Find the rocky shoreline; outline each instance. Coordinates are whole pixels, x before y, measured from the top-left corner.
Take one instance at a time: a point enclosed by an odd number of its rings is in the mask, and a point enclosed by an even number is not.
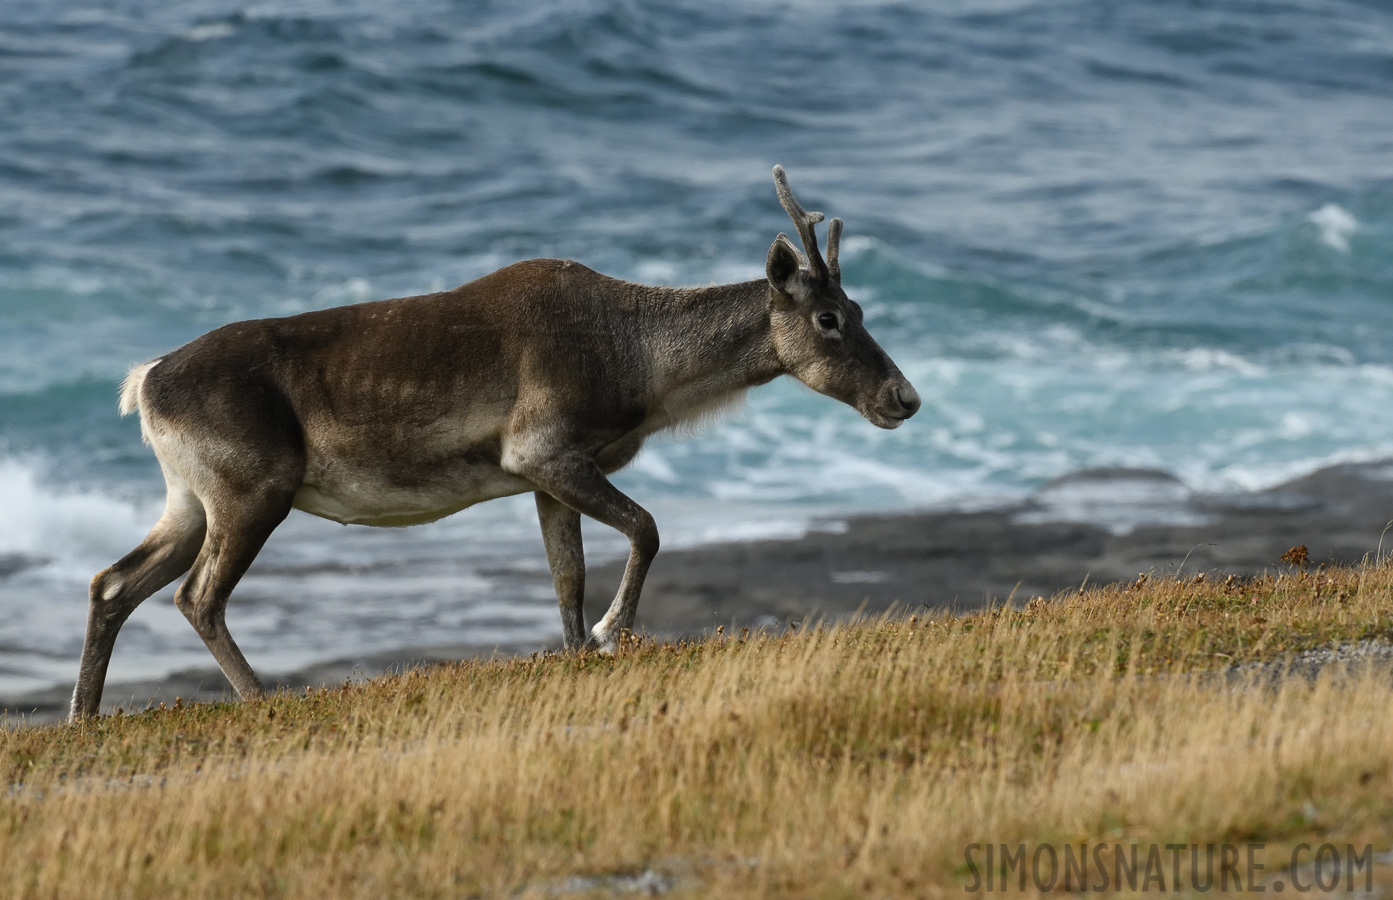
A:
[[[660,554],[649,575],[638,625],[660,635],[723,625],[738,627],[781,624],[813,613],[835,618],[864,609],[872,613],[893,607],[967,612],[1011,598],[1017,603],[1089,584],[1135,579],[1140,572],[1162,577],[1179,571],[1251,574],[1279,567],[1282,554],[1296,545],[1306,545],[1313,565],[1326,561],[1351,563],[1378,552],[1383,532],[1393,518],[1393,465],[1386,463],[1333,466],[1263,492],[1233,495],[1205,495],[1190,492],[1172,476],[1148,470],[1106,470],[1079,473],[1046,486],[1026,503],[995,510],[852,518],[840,532],[812,532],[800,540],[721,544]],[[599,568],[587,584],[587,617],[602,613],[622,568],[616,564]]]

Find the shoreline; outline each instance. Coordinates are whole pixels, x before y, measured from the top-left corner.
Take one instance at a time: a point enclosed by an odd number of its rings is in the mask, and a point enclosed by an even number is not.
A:
[[[896,609],[965,614],[1008,599],[1017,604],[1082,586],[1185,572],[1250,575],[1284,566],[1279,557],[1294,545],[1307,545],[1312,565],[1328,562],[1352,563],[1376,552],[1393,515],[1393,462],[1334,465],[1267,490],[1244,494],[1208,495],[1191,491],[1167,472],[1131,469],[1087,470],[1049,483],[1023,502],[980,511],[940,511],[851,517],[840,530],[812,531],[800,538],[712,544],[660,552],[649,574],[636,623],[638,630],[663,638],[700,635],[717,627],[782,628],[811,616],[833,620]],[[322,662],[267,678],[268,686],[295,690],[356,680],[444,660],[521,655],[556,646],[541,643],[501,647],[422,645],[390,652]],[[156,680],[108,684],[102,708],[139,711],[151,705],[231,699],[231,690],[210,659],[210,666],[177,672]],[[71,684],[0,699],[9,725],[60,721],[66,713]],[[592,566],[587,574],[586,620],[593,623],[604,613],[622,575],[623,560]]]
[[[1190,491],[1167,472],[1131,469],[1088,470],[1049,483],[1023,503],[981,511],[853,517],[841,533],[812,532],[801,539],[713,545],[659,554],[649,574],[636,625],[658,635],[691,633],[691,628],[782,626],[812,614],[838,619],[863,611],[874,614],[894,608],[966,613],[1009,600],[1018,604],[1078,587],[1181,572],[1250,575],[1285,566],[1279,558],[1295,545],[1307,545],[1311,566],[1326,562],[1354,563],[1376,552],[1393,515],[1393,463],[1386,462],[1334,465],[1266,490],[1243,494],[1209,495]],[[620,563],[597,566],[587,584],[586,621],[603,613],[623,571]]]

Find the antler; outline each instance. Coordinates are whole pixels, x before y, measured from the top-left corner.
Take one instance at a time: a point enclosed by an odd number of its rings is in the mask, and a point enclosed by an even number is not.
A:
[[[792,220],[799,234],[808,258],[811,274],[818,279],[826,279],[830,277],[828,265],[824,261],[819,250],[814,226],[825,218],[821,212],[806,212],[795,199],[789,187],[783,167],[777,164],[773,170],[778,196],[781,204]],[[835,244],[829,243],[829,251],[835,261]]]
[[[827,264],[830,278],[839,284],[841,280],[841,273],[838,259],[840,238],[843,225],[843,221],[839,218],[834,217],[829,223],[827,243]]]

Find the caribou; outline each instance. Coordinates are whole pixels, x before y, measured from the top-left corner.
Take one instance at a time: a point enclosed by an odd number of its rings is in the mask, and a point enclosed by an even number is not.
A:
[[[742,283],[682,289],[641,285],[608,277],[570,260],[536,259],[513,264],[449,291],[227,324],[129,372],[120,389],[120,414],[139,411],[142,435],[156,455],[168,489],[163,513],[142,543],[91,581],[87,627],[69,718],[96,716],[117,632],[140,603],[187,571],[174,599],[242,699],[260,697],[266,691],[229,632],[224,613],[231,593],[273,531],[295,509],[342,523],[403,526],[433,521],[485,500],[532,491],[560,610],[566,649],[591,645],[610,652],[633,623],[645,577],[660,544],[654,517],[606,478],[632,461],[648,436],[728,406],[752,388],[785,374],[853,408],[879,428],[897,428],[921,406],[918,393],[864,327],[862,309],[843,292],[838,254],[842,220],[829,221],[825,260],[814,229],[824,215],[801,208],[779,166],[774,167],[777,196],[797,229],[803,253],[781,232],[768,250],[764,278]],[[580,523],[583,514],[626,535],[631,546],[617,595],[587,637],[582,609],[585,572]]]

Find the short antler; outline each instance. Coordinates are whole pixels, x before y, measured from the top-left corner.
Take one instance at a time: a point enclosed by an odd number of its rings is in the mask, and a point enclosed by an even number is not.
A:
[[[843,225],[843,220],[834,217],[829,223],[827,246],[827,264],[830,278],[839,284],[841,280],[841,273],[838,259],[840,238]]]
[[[782,166],[777,164],[773,170],[774,179],[781,204],[794,223],[804,247],[809,263],[811,274],[816,278],[822,280],[829,278],[829,267],[824,261],[819,250],[814,226],[825,218],[821,212],[806,212],[794,197]],[[835,243],[829,243],[829,251],[835,261]]]

